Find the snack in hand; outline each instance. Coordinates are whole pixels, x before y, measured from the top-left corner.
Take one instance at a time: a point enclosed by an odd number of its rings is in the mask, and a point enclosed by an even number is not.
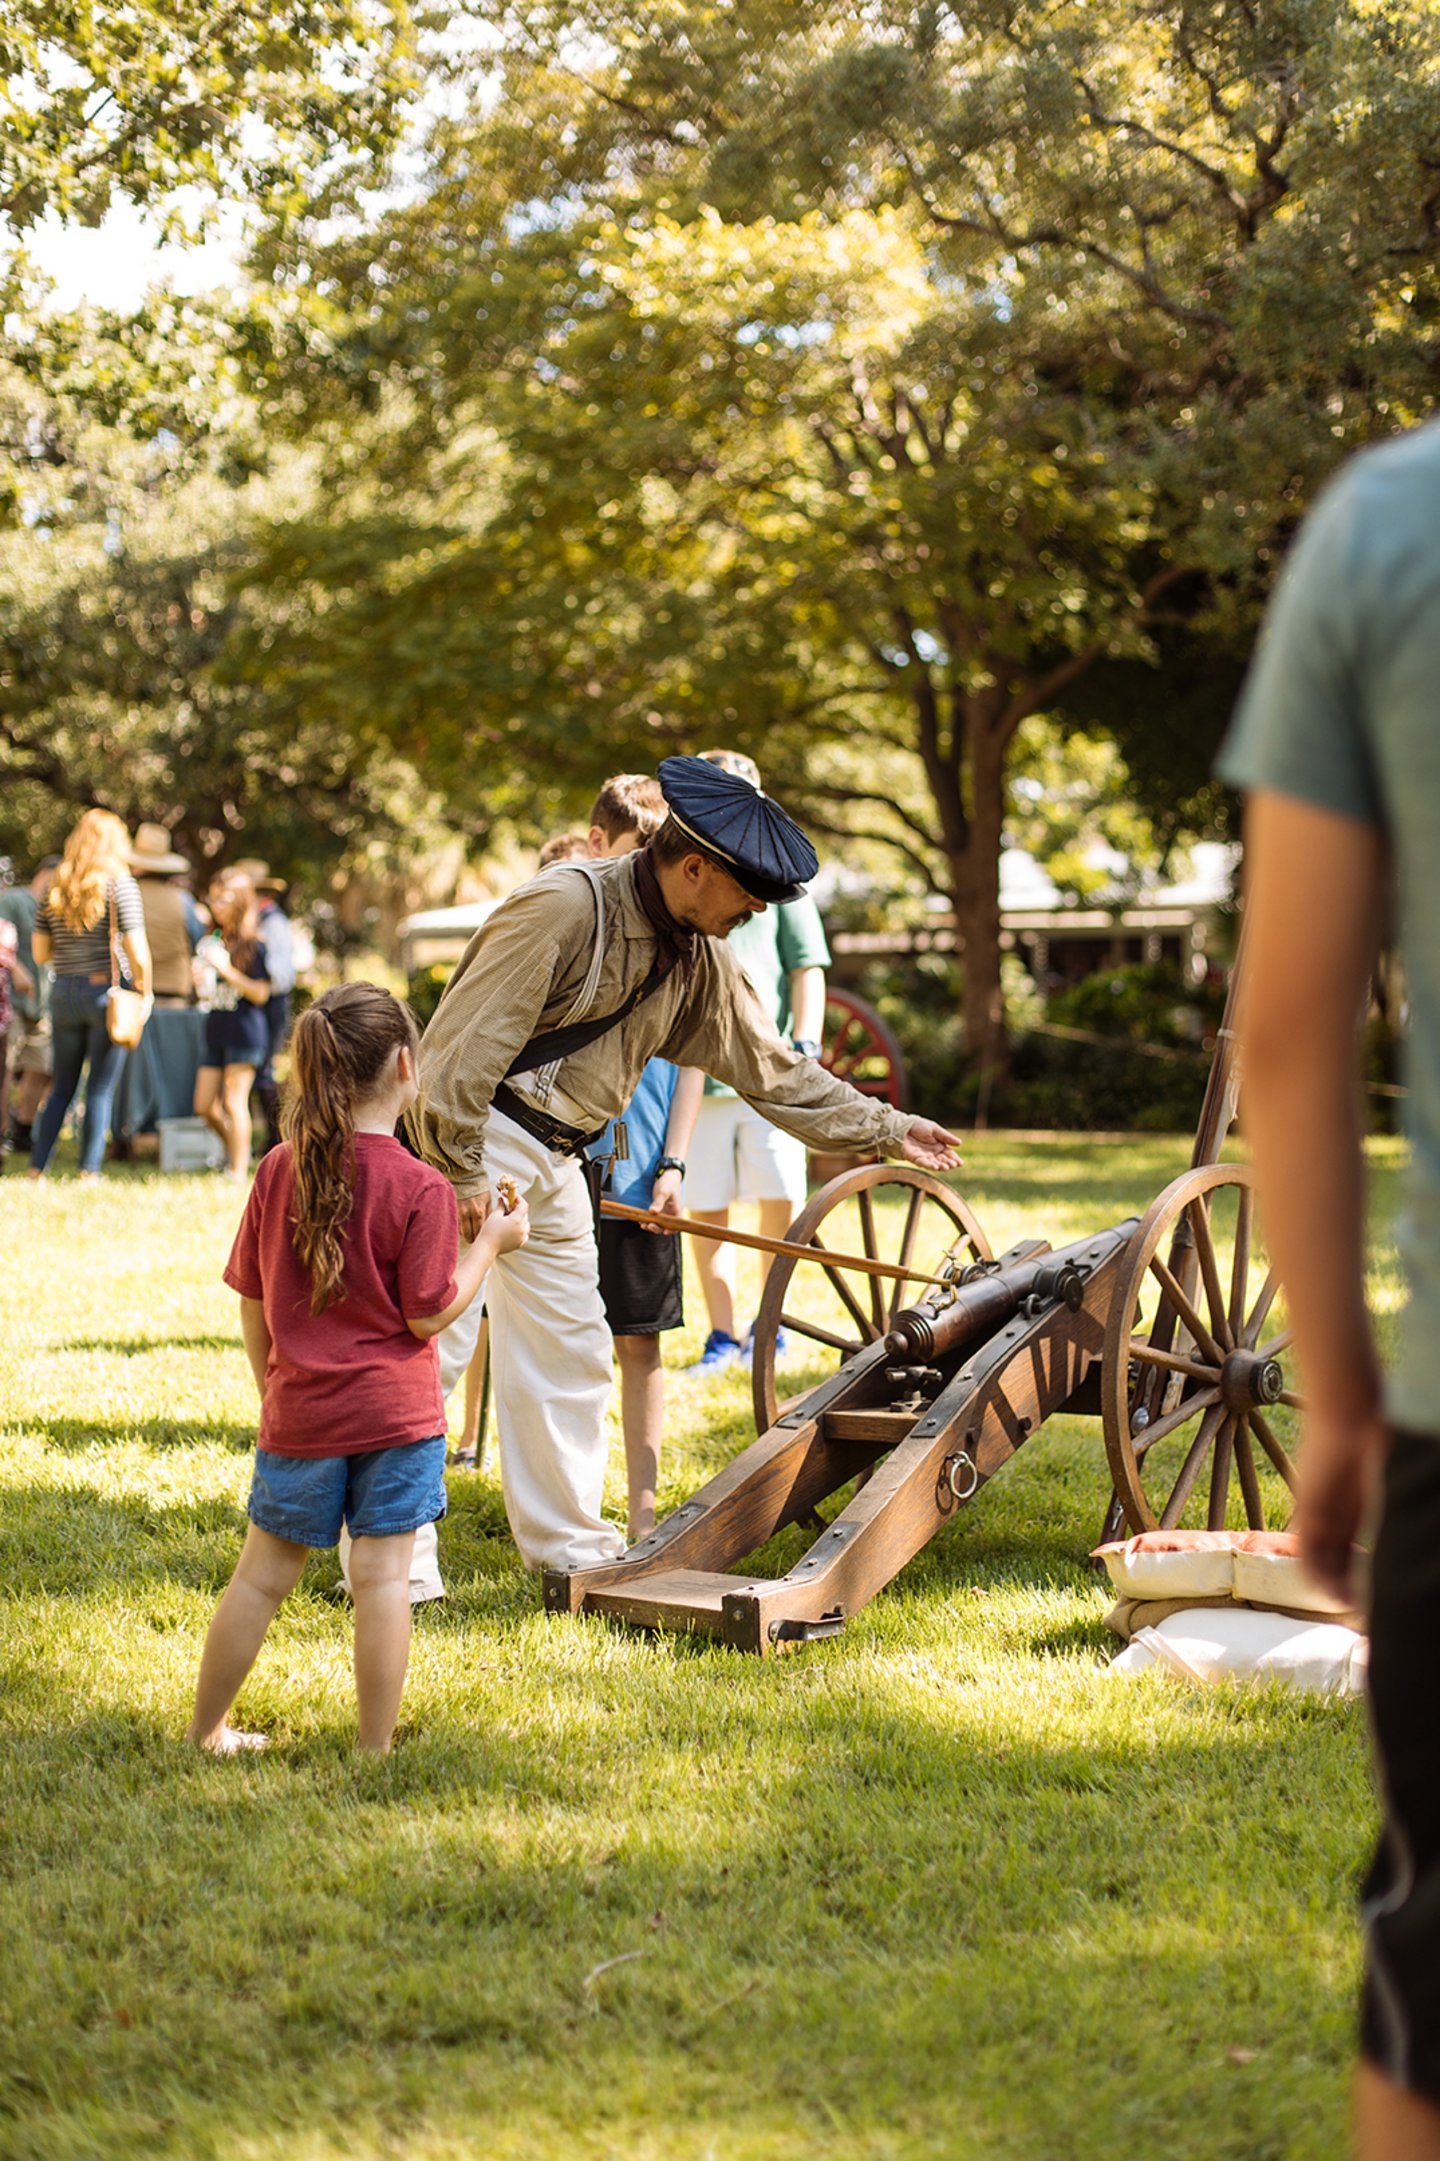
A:
[[[496,1190],[502,1212],[508,1215],[514,1210],[518,1199],[518,1191],[514,1179],[508,1176],[501,1176],[497,1181]]]

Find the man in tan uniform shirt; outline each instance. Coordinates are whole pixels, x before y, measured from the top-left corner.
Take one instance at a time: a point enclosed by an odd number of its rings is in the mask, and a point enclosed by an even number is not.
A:
[[[813,1148],[880,1151],[938,1170],[960,1161],[952,1134],[857,1092],[783,1041],[723,942],[740,921],[800,891],[796,876],[814,876],[815,857],[800,829],[746,783],[693,759],[668,759],[659,770],[671,815],[645,851],[609,862],[556,864],[516,891],[474,936],[422,1040],[419,1097],[408,1122],[417,1150],[453,1180],[465,1239],[479,1233],[498,1177],[512,1176],[528,1201],[532,1232],[525,1246],[496,1260],[486,1287],[506,1511],[526,1565],[574,1570],[619,1556],[624,1539],[601,1514],[612,1346],[600,1302],[592,1212],[578,1153],[625,1106],[647,1061],[656,1055],[715,1074],[776,1123]],[[527,1046],[555,1030],[620,1013],[624,1019],[547,1064],[526,1063]],[[472,1311],[439,1340],[446,1393],[467,1365],[479,1316]]]

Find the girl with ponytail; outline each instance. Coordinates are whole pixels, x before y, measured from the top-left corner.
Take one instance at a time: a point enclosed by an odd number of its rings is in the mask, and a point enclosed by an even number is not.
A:
[[[343,1526],[349,1530],[360,1747],[383,1754],[391,1745],[408,1661],[410,1630],[409,1567],[415,1531],[445,1514],[445,1423],[435,1337],[470,1305],[494,1257],[525,1242],[529,1222],[523,1199],[493,1207],[475,1243],[459,1254],[457,1206],[448,1180],[406,1152],[393,1134],[416,1095],[417,1032],[411,1012],[381,988],[360,982],[329,990],[302,1015],[292,1039],[292,1083],[282,1120],[284,1143],[262,1158],[224,1278],[240,1296],[242,1333],[262,1401],[246,1543],[206,1638],[189,1738],[220,1754],[265,1745],[263,1736],[232,1729],[227,1716],[281,1602],[298,1581],[311,1548],[335,1546]]]

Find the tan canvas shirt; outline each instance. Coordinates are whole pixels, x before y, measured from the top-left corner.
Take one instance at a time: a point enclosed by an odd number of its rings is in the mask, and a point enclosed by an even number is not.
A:
[[[785,1044],[723,940],[699,936],[691,982],[677,966],[627,1020],[567,1058],[557,1074],[520,1073],[510,1085],[554,1115],[587,1131],[599,1128],[625,1109],[647,1060],[657,1055],[714,1074],[778,1126],[815,1148],[898,1153],[913,1120],[847,1086]],[[423,1037],[419,1095],[409,1122],[420,1152],[450,1177],[460,1199],[485,1191],[484,1132],[492,1095],[513,1060],[532,1039],[566,1023],[590,967],[597,915],[589,878],[558,866],[519,888],[472,938]],[[651,970],[657,937],[636,896],[630,858],[596,865],[606,907],[603,956],[596,996],[582,1018],[613,1012]]]
[[[152,968],[151,984],[155,996],[193,1001],[195,987],[191,967],[192,951],[184,900],[180,890],[154,877],[143,877],[138,881],[147,942],[150,948]]]

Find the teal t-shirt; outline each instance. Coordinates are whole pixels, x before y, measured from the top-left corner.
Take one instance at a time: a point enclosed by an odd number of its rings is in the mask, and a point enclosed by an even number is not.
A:
[[[1387,835],[1395,880],[1399,942],[1411,1004],[1411,1028],[1404,1049],[1407,1124],[1412,1150],[1398,1235],[1410,1291],[1388,1393],[1388,1411],[1398,1425],[1440,1434],[1440,422],[1357,457],[1327,491],[1303,530],[1281,577],[1218,771],[1237,788],[1269,790],[1374,826]]]
[[[789,975],[795,970],[813,967],[828,968],[831,959],[818,906],[807,894],[794,902],[768,907],[762,915],[750,917],[729,935],[728,945],[766,1010],[771,1013],[782,1036],[788,1036],[790,1019]],[[722,1083],[707,1076],[704,1092],[708,1095],[730,1095],[735,1092]]]

